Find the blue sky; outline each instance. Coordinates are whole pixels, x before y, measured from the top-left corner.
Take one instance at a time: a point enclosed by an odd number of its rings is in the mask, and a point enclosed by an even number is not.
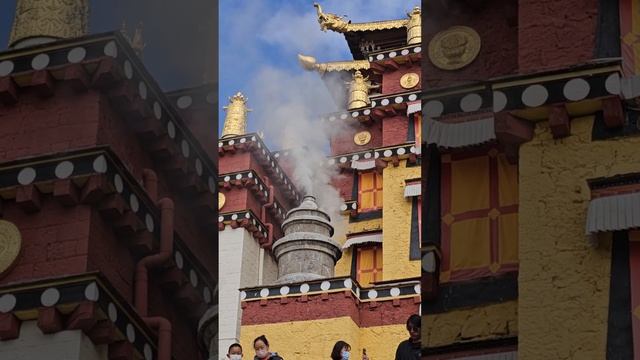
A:
[[[201,85],[205,73],[215,73],[215,63],[212,50],[215,43],[214,31],[216,26],[215,2],[210,0],[91,0],[90,33],[98,33],[120,29],[123,20],[127,21],[128,27],[131,32],[137,23],[141,21],[144,23],[144,37],[147,45],[144,55],[144,63],[164,90],[173,90],[179,88]],[[0,0],[0,51],[6,48],[17,0]]]
[[[334,111],[328,103],[328,94],[318,74],[305,73],[297,63],[297,54],[312,55],[322,62],[352,59],[344,35],[329,31],[324,33],[320,30],[312,0],[270,0],[266,1],[250,0],[221,0],[219,9],[220,15],[219,30],[219,65],[220,133],[223,125],[224,113],[221,107],[228,103],[228,97],[240,91],[249,97],[249,107],[254,110],[249,116],[248,131],[255,131],[274,123],[269,112],[278,111],[272,107],[282,102],[295,101],[292,97],[305,101],[305,94],[289,91],[293,88],[300,89],[314,99],[309,111],[321,113]],[[354,22],[360,22],[404,18],[413,7],[420,4],[418,0],[316,0],[322,5],[323,11],[347,16]],[[318,87],[321,91],[313,91],[311,87]]]

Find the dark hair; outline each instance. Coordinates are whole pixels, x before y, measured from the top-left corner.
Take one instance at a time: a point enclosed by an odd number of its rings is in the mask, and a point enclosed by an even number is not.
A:
[[[349,344],[341,340],[336,342],[331,353],[331,359],[334,360],[341,360],[342,356],[341,352],[344,347],[346,347],[349,349],[351,348]]]
[[[269,347],[269,343],[265,335],[262,335],[253,340],[253,344],[255,348],[255,346],[256,342],[260,340],[261,341],[268,347]]]
[[[235,343],[231,345],[230,345],[228,349],[228,353],[230,353],[232,348],[237,347],[239,347],[242,352],[242,347],[239,343]]]
[[[412,314],[408,319],[406,325],[408,329],[411,326],[418,328],[421,328],[421,319],[419,315],[415,314]]]

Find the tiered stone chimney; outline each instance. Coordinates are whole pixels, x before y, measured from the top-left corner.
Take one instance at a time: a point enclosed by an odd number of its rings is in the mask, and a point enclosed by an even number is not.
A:
[[[341,246],[331,238],[334,230],[330,223],[330,217],[318,207],[315,197],[306,195],[300,206],[289,211],[282,227],[285,236],[275,242],[273,250],[278,266],[278,284],[308,281],[333,277],[336,263],[342,255]]]

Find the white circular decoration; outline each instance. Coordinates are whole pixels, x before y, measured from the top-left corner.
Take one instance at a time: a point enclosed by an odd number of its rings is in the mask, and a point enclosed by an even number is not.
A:
[[[17,181],[22,185],[26,185],[30,184],[34,181],[36,177],[36,170],[30,167],[26,167],[28,168],[23,168],[18,174]]]
[[[199,280],[197,275],[194,270],[190,270],[190,282],[191,284],[194,288],[197,287],[198,283]]]
[[[145,360],[153,360],[153,353],[151,348],[149,344],[145,344],[143,348],[143,352],[144,354]]]
[[[154,114],[154,115],[156,118],[156,119],[160,120],[162,116],[162,109],[161,105],[157,102],[154,102],[153,108]]]
[[[382,60],[384,57],[384,55],[382,54],[378,54],[376,57],[377,60]]]
[[[345,280],[344,281],[344,287],[346,288],[351,289],[353,284],[351,279],[347,279]]]
[[[60,294],[58,290],[55,288],[47,288],[42,294],[40,300],[42,305],[46,307],[50,307],[54,305],[58,302],[60,298]]]
[[[404,55],[402,56],[409,54],[409,50],[408,49],[404,49],[401,51],[401,55]]]
[[[388,56],[391,58],[393,58],[397,56],[397,53],[395,51],[391,51],[393,52],[390,52]]]
[[[203,289],[203,299],[204,299],[206,303],[210,303],[212,300],[212,296],[211,292],[209,288],[205,286]]]
[[[74,166],[72,162],[68,161],[63,161],[57,165],[54,172],[57,178],[60,179],[64,179],[68,178],[72,174],[74,170]]]
[[[176,265],[179,269],[182,269],[184,265],[184,260],[182,255],[180,252],[176,252],[174,256],[175,261]]]
[[[391,296],[396,297],[400,295],[400,289],[396,287],[395,287],[390,290],[390,292]]]
[[[130,207],[133,212],[138,212],[139,208],[139,202],[136,195],[135,194],[131,194],[129,199],[129,203]]]
[[[328,281],[323,281],[321,284],[321,290],[326,291],[330,289],[330,282]]]
[[[168,135],[171,139],[175,138],[176,134],[176,130],[175,126],[173,122],[169,121],[167,124],[167,129]]]
[[[408,100],[411,101],[415,101],[417,99],[417,95],[415,94],[411,94],[408,96]]]
[[[9,60],[5,60],[5,61],[0,62],[0,76],[5,76],[9,75],[13,72],[14,68],[14,64],[13,62]]]
[[[499,112],[506,108],[507,102],[507,98],[505,94],[501,91],[494,91],[493,94],[493,111],[495,112]]]
[[[78,63],[84,60],[86,56],[86,51],[84,48],[80,47],[76,47],[69,52],[67,58],[70,63]]]
[[[547,90],[544,86],[537,84],[528,87],[523,91],[522,96],[522,102],[526,105],[530,107],[537,107],[543,105],[547,100],[549,95]]]
[[[309,285],[305,283],[300,286],[300,292],[304,294],[304,293],[308,293],[310,289]]]
[[[192,105],[193,100],[192,99],[190,96],[185,96],[187,95],[180,97],[177,101],[177,105],[179,109],[185,109]]]
[[[195,166],[196,172],[198,176],[202,176],[203,172],[203,166],[201,161],[198,157],[195,162]],[[250,173],[249,175],[251,175]]]
[[[385,150],[383,153],[384,157],[391,157],[393,154],[391,150]]]
[[[460,106],[463,111],[465,112],[469,112],[476,111],[480,109],[482,105],[482,98],[479,94],[471,93],[473,94],[468,94],[463,97],[460,102]]]
[[[141,81],[138,85],[138,90],[140,97],[144,100],[146,100],[147,96],[147,86],[145,82]]]
[[[49,65],[50,59],[49,55],[45,54],[40,54],[33,58],[33,59],[31,63],[33,69],[36,70],[41,70],[45,68]]]
[[[418,284],[414,286],[414,291],[416,294],[420,294],[420,284]]]
[[[615,95],[619,95],[620,93],[620,77],[618,73],[614,73],[607,77],[606,81],[605,82],[605,87],[607,91],[611,94]]]
[[[111,41],[105,45],[104,50],[104,54],[107,56],[114,58],[116,58],[118,53],[117,47],[115,42],[113,41]]]
[[[397,154],[400,155],[404,155],[406,152],[407,151],[403,148],[398,148],[397,150]]]
[[[124,69],[125,77],[128,79],[132,79],[133,75],[133,69],[131,63],[127,60],[125,60],[124,65]]]
[[[246,292],[245,291],[241,291],[240,294],[240,298],[241,300],[245,300],[247,296]]]
[[[263,298],[265,298],[269,296],[269,289],[265,288],[262,288],[260,292],[260,296]]]
[[[425,111],[425,115],[428,117],[436,117],[440,116],[443,112],[444,110],[444,106],[442,102],[437,100],[432,100],[427,102],[424,106]]]
[[[397,97],[395,97],[394,102],[397,104],[399,104],[403,102],[403,97],[399,96]]]
[[[373,299],[377,298],[378,294],[377,291],[372,289],[373,290],[369,290],[367,294],[369,299]]]
[[[108,308],[108,316],[110,320],[114,323],[116,322],[118,317],[118,313],[116,307],[113,303],[109,303]]]
[[[136,336],[135,329],[132,324],[128,323],[126,327],[126,335],[127,339],[130,343],[134,343],[135,341]]]
[[[86,299],[90,301],[94,302],[98,301],[99,297],[99,289],[96,283],[92,281],[85,289],[84,294]]]
[[[99,155],[93,162],[93,169],[98,173],[106,173],[108,168],[106,159],[103,155]]]
[[[154,221],[151,215],[150,214],[146,214],[145,217],[145,223],[146,227],[149,232],[153,232],[154,230]]]
[[[390,103],[389,99],[384,99],[382,100],[381,101],[381,105],[385,106],[389,104]]]
[[[116,190],[118,193],[122,193],[124,189],[124,186],[123,181],[120,175],[119,174],[115,174],[114,179],[114,183]]]
[[[290,288],[288,286],[284,286],[280,288],[280,293],[282,296],[286,296],[290,291]]]
[[[563,93],[566,98],[571,101],[578,101],[583,99],[587,97],[590,91],[590,87],[589,83],[585,80],[581,78],[575,78],[570,80],[565,84],[563,89]]]
[[[15,296],[11,294],[6,294],[0,297],[0,313],[7,313],[11,312],[14,308],[16,304],[17,301]]]

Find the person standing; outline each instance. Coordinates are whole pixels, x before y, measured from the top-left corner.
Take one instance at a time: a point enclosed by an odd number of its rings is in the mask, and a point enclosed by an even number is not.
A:
[[[413,314],[408,319],[406,325],[407,330],[409,333],[409,339],[402,341],[398,346],[396,351],[395,360],[420,360],[421,356],[421,344],[420,340],[421,334],[421,319],[419,315]]]
[[[344,341],[341,340],[336,342],[331,353],[331,359],[334,360],[349,360],[350,358],[350,354],[351,348],[349,344]]]
[[[226,359],[233,360],[241,360],[243,357],[242,351],[242,347],[239,343],[234,343],[229,347],[228,352],[226,356]]]
[[[269,343],[267,339],[263,334],[254,340],[253,344],[256,355],[255,354],[254,360],[284,360],[277,353],[273,353],[269,351]]]

